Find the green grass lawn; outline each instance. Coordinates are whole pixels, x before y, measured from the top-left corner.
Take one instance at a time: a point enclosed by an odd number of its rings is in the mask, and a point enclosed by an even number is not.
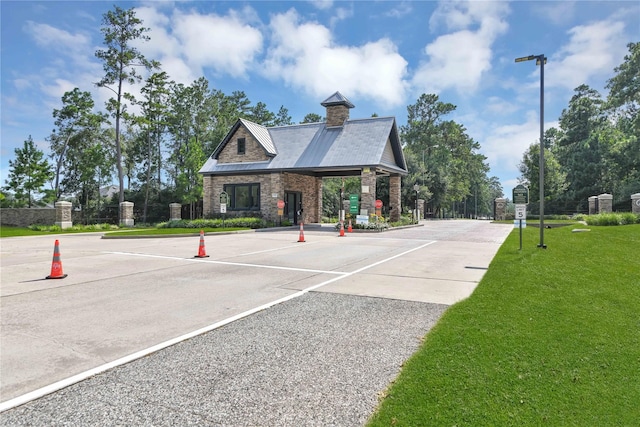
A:
[[[368,426],[640,426],[640,225],[602,227],[577,225],[545,230],[546,250],[537,248],[539,228],[523,229],[523,250],[519,251],[519,236],[517,230],[512,232],[497,254],[481,282],[471,297],[451,307],[426,337],[420,349],[408,360],[394,384],[387,390],[379,408],[369,422]],[[589,228],[589,232],[571,232],[576,228]]]

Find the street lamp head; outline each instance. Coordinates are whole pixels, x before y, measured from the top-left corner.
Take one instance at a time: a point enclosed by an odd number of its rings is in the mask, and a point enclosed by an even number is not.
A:
[[[413,188],[414,190],[414,191],[418,192],[420,188],[421,187],[417,184],[415,184]]]

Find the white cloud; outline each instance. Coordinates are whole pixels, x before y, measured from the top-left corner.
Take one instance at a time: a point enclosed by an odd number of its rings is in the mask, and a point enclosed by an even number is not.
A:
[[[527,112],[525,123],[497,125],[490,123],[484,123],[485,128],[477,132],[484,135],[477,140],[481,141],[481,152],[485,155],[493,170],[500,170],[503,175],[511,175],[516,179],[520,174],[518,167],[524,153],[531,144],[538,143],[540,134],[540,126],[539,111],[532,110]],[[558,127],[557,121],[552,121],[544,124],[545,131],[552,127]],[[485,129],[490,129],[486,133]]]
[[[337,90],[349,97],[359,96],[370,99],[382,106],[396,106],[404,102],[406,88],[403,79],[406,73],[407,62],[397,51],[396,47],[390,40],[385,38],[359,46],[345,46],[335,44],[329,30],[320,24],[312,22],[301,22],[296,10],[290,10],[286,13],[273,16],[269,26],[272,32],[271,43],[267,52],[264,74],[273,79],[282,79],[287,85],[301,88],[314,96],[327,96]]]
[[[569,42],[561,47],[559,51],[550,57],[548,65],[545,69],[545,85],[563,87],[571,90],[582,84],[588,84],[593,77],[602,77],[611,75],[614,68],[620,64],[627,50],[626,45],[628,41],[624,33],[624,23],[608,20],[574,27],[568,31],[570,38]]]
[[[334,1],[332,0],[310,0],[309,2],[316,8],[321,10],[325,10],[330,9],[333,5]]]
[[[531,2],[531,10],[536,14],[542,17],[545,22],[550,22],[554,24],[559,25],[572,21],[576,11],[577,3],[576,1],[563,0],[565,1],[543,2]]]
[[[24,27],[24,31],[28,32],[39,46],[55,50],[65,54],[71,54],[85,50],[89,47],[91,42],[90,37],[84,34],[73,34],[46,24],[37,23],[32,21],[27,21]]]
[[[423,50],[428,58],[418,66],[413,79],[416,92],[439,93],[443,90],[453,88],[461,92],[474,92],[479,85],[482,75],[491,69],[492,53],[491,47],[498,36],[506,32],[508,25],[504,19],[509,12],[508,4],[501,2],[441,2],[431,18],[430,25],[434,30],[443,26],[448,30],[453,30],[454,32],[439,36]]]
[[[185,61],[189,66],[199,68],[211,68],[220,74],[226,74],[236,77],[244,77],[257,56],[262,50],[263,37],[259,30],[242,21],[239,14],[233,13],[226,16],[211,15],[202,15],[195,13],[187,13],[175,12],[172,22],[173,35],[179,42]]]
[[[402,1],[398,3],[392,3],[395,7],[389,10],[385,15],[389,17],[397,18],[401,18],[409,14],[413,11],[413,5],[408,1]]]

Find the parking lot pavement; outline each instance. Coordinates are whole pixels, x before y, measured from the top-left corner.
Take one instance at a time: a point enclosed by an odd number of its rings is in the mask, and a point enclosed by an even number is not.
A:
[[[47,394],[41,389],[73,377],[90,379],[3,413],[0,418],[5,425],[42,419],[54,425],[69,417],[79,420],[76,425],[86,424],[81,408],[71,414],[49,409],[80,398],[72,391],[86,386],[100,395],[94,399],[98,413],[107,414],[99,424],[117,424],[129,419],[134,424],[169,425],[156,417],[179,417],[184,423],[194,417],[197,424],[232,425],[292,425],[287,420],[307,420],[300,425],[328,425],[308,417],[308,412],[317,413],[330,388],[340,389],[339,382],[356,383],[349,393],[364,386],[361,381],[375,384],[375,393],[363,387],[367,396],[375,396],[399,370],[398,358],[403,361],[448,305],[471,294],[510,227],[478,221],[441,221],[416,228],[372,235],[354,233],[342,238],[327,232],[308,232],[307,243],[297,243],[296,232],[260,233],[207,237],[208,259],[194,259],[198,239],[188,238],[105,241],[93,236],[61,238],[62,259],[68,279],[44,282],[50,238],[2,239],[2,349],[2,405],[8,409],[28,393]],[[192,358],[207,365],[192,374],[170,380],[172,368],[154,369],[152,377],[171,390],[170,385],[193,381],[199,388],[187,390],[196,405],[214,405],[210,408],[182,413],[156,395],[158,388],[151,380],[150,389],[130,399],[138,381],[126,380],[137,366],[183,349],[182,358],[191,351],[181,346],[203,339],[214,340],[206,352],[197,350]],[[317,335],[327,338],[315,344],[313,355],[334,354],[338,342],[340,354],[350,354],[362,364],[370,365],[369,352],[391,373],[381,383],[347,363],[353,375],[337,375],[316,393],[279,386],[268,375],[293,376],[286,384],[319,382],[315,374],[340,369],[305,359],[294,367],[277,364],[294,358]],[[242,364],[237,352],[221,363],[210,359],[224,348],[217,339],[222,334],[224,343],[231,340],[242,354],[254,354],[250,346],[257,330],[267,340],[261,346],[261,360],[248,359]],[[367,324],[377,325],[379,340],[363,332],[364,343],[335,335],[343,323],[353,322],[355,330],[367,330]],[[268,416],[262,412],[270,406],[255,397],[245,401],[251,390],[270,390],[263,392],[284,405]],[[335,425],[358,425],[372,408],[369,400],[367,408],[357,411]],[[385,351],[386,340],[399,333],[406,344]],[[296,413],[283,411],[293,400],[311,400]],[[427,317],[412,320],[401,315],[405,309]],[[158,415],[148,405],[156,400],[165,409]],[[96,376],[119,360],[129,363]],[[325,363],[345,364],[335,354]],[[245,387],[242,399],[231,393],[241,386]],[[275,338],[264,331],[280,325]],[[131,363],[130,355],[150,355]],[[175,346],[180,337],[192,338]],[[242,418],[242,414],[265,417],[261,418]],[[174,361],[165,366],[177,366],[182,362]],[[461,245],[466,234],[471,242]],[[222,402],[226,397],[237,403]],[[336,402],[348,401],[341,395]],[[304,327],[299,333],[287,333]],[[377,323],[366,316],[376,316]]]

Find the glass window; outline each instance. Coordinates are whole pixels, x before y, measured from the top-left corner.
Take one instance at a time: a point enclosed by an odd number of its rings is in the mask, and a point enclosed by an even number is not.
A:
[[[260,210],[260,184],[256,183],[250,184],[230,184],[224,185],[224,190],[229,196],[229,203],[228,210]]]
[[[237,154],[241,155],[245,154],[246,150],[246,142],[245,138],[238,138],[237,143]]]

